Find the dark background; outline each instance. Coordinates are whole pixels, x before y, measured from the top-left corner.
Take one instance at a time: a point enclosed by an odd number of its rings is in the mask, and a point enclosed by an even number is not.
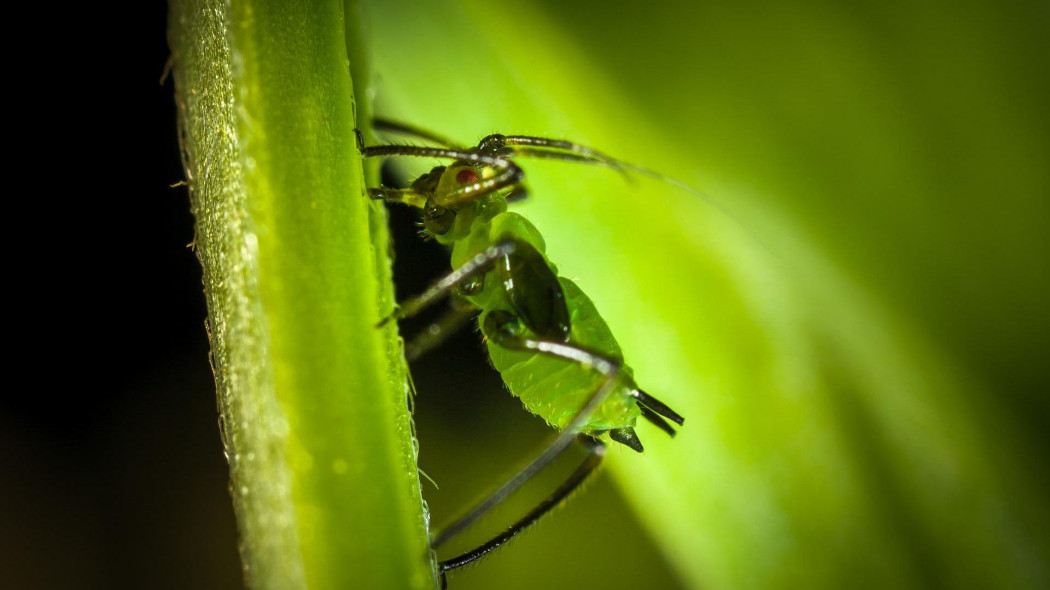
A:
[[[160,83],[167,56],[165,2],[150,2],[120,8],[120,14],[74,14],[13,54],[8,71],[8,98],[19,105],[9,112],[7,174],[7,325],[9,384],[0,404],[0,585],[9,588],[237,588],[241,586],[233,512],[226,489],[227,473],[218,433],[213,384],[208,364],[200,268],[189,247],[193,235],[186,188],[169,186],[181,180],[171,79]],[[64,41],[51,58],[32,45],[54,39]],[[51,14],[11,22],[54,22]]]

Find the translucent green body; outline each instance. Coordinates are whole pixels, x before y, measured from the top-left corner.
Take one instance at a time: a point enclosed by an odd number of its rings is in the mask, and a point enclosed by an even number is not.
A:
[[[509,350],[497,344],[485,333],[491,363],[500,373],[509,390],[522,401],[527,409],[559,429],[564,428],[604,383],[605,377],[593,369],[576,362],[538,353]],[[545,257],[545,244],[537,229],[521,215],[506,211],[506,201],[500,196],[487,196],[458,211],[455,229],[447,236],[438,240],[453,245],[451,265],[456,269],[472,257],[498,242],[512,238],[529,243]],[[567,343],[601,355],[610,360],[622,362],[622,352],[611,332],[591,301],[573,281],[558,276],[570,314],[571,332]],[[583,428],[584,433],[598,435],[610,429],[633,427],[641,411],[630,394],[635,387],[631,368],[623,365],[619,382]],[[515,311],[499,274],[495,269],[484,274],[482,290],[465,297],[482,311],[478,319],[484,333],[485,317],[494,310]],[[556,267],[547,260],[547,264],[556,275]]]

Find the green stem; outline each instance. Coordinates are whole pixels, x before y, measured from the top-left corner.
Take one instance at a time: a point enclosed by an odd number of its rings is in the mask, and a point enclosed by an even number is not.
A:
[[[343,3],[333,0],[298,4],[252,0],[173,0],[170,33],[186,170],[197,224],[196,248],[203,267],[221,424],[231,467],[231,488],[241,533],[242,557],[251,588],[432,588],[434,584],[406,396],[406,381],[395,332],[373,328],[392,300],[383,216],[364,198],[361,160],[356,149],[353,87],[347,67],[347,41],[360,35],[345,33]]]

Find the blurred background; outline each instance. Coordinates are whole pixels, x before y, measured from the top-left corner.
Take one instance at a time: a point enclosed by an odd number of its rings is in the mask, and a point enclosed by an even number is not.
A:
[[[177,143],[172,83],[160,83],[168,55],[166,36],[167,7],[161,1],[109,10],[97,7],[32,18],[33,22],[52,22],[63,59],[20,59],[11,74],[20,115],[11,121],[13,158],[27,163],[10,171],[42,183],[33,191],[22,191],[10,203],[8,226],[33,230],[25,248],[10,248],[29,257],[12,256],[7,277],[18,302],[7,319],[11,360],[8,365],[28,384],[6,388],[0,407],[0,585],[6,588],[35,589],[182,588],[241,588],[234,519],[226,486],[228,472],[220,442],[204,324],[205,311],[199,264],[188,246],[194,236],[185,188],[170,186],[183,178]]]
[[[568,137],[684,181],[713,197],[716,207],[666,185],[637,179],[630,185],[602,171],[527,163],[533,198],[519,207],[546,236],[549,256],[588,293],[614,330],[642,385],[688,418],[675,441],[640,427],[648,452],[640,458],[613,451],[603,481],[516,545],[452,579],[459,587],[670,587],[705,588],[978,587],[1041,588],[1050,586],[1050,483],[1046,447],[1050,330],[1050,123],[1045,2],[656,2],[615,6],[597,1],[488,3],[477,0],[418,3],[387,0],[364,10],[374,46],[376,109],[470,143],[492,131]],[[437,520],[457,507],[460,482],[490,481],[491,464],[514,464],[526,450],[510,417],[479,411],[502,400],[484,399],[457,408],[452,432],[470,431],[474,444],[429,433],[423,406],[467,370],[444,362],[432,376],[415,370],[420,403],[421,465],[442,487],[427,494]],[[464,455],[477,469],[452,470],[445,462]]]
[[[1047,457],[1050,217],[1050,79],[1045,72],[1050,11],[1045,3],[756,3],[661,3],[616,9],[597,2],[540,2],[501,12],[482,3],[382,3],[365,12],[375,49],[377,109],[468,142],[494,129],[571,136],[674,175],[713,194],[762,246],[721,252],[703,273],[734,259],[741,268],[776,269],[749,309],[769,311],[769,299],[790,299],[763,327],[802,317],[810,350],[788,347],[791,355],[823,357],[816,377],[780,367],[802,386],[769,387],[751,399],[733,377],[750,367],[728,367],[725,382],[661,395],[694,408],[677,449],[647,434],[680,478],[658,457],[618,462],[564,508],[507,548],[452,578],[450,588],[663,588],[788,586],[813,573],[809,586],[1048,587]],[[171,83],[160,84],[167,55],[163,4],[78,30],[73,48],[98,50],[87,68],[65,66],[46,82],[62,102],[36,119],[59,128],[68,146],[56,150],[50,133],[26,141],[28,152],[63,159],[46,195],[60,195],[71,214],[45,227],[38,250],[48,260],[40,282],[26,280],[23,320],[49,327],[44,336],[23,335],[14,367],[48,385],[4,396],[1,412],[0,573],[17,588],[238,588],[241,581],[207,351],[199,267],[188,245],[194,235],[178,157]],[[542,443],[547,430],[504,391],[468,331],[413,367],[422,468],[441,486],[422,485],[439,523]],[[399,295],[416,293],[448,265],[441,248],[417,241],[411,212],[393,211]],[[447,552],[474,545],[544,494],[570,466],[562,464]],[[530,204],[556,249],[580,208]],[[621,321],[625,342],[645,367],[645,337],[665,334],[659,322],[630,326]],[[684,533],[644,507],[646,495],[678,512]],[[741,236],[704,217],[712,238]],[[555,88],[568,71],[587,92]],[[785,349],[754,347],[755,358],[781,358]],[[96,156],[101,137],[122,147]],[[848,486],[824,488],[815,473]],[[742,342],[763,342],[745,327]]]

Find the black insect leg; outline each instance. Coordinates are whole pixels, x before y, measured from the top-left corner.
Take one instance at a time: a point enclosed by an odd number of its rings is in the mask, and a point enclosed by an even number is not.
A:
[[[469,304],[465,306],[455,306],[405,344],[405,356],[407,361],[412,362],[442,344],[450,337],[469,324],[479,311]]]
[[[440,279],[420,295],[409,299],[404,302],[390,315],[381,320],[377,326],[383,326],[390,321],[411,317],[445,297],[465,281],[490,270],[496,261],[513,253],[517,247],[515,241],[502,241],[477,254],[462,265],[444,277]]]
[[[521,470],[483,500],[474,506],[454,522],[431,537],[431,548],[437,548],[464,530],[518,489],[560,455],[573,441],[582,427],[597,408],[613,389],[619,375],[618,367],[582,409],[577,413],[568,427],[561,431],[547,447]]]
[[[480,558],[504,544],[519,533],[533,524],[554,508],[558,506],[592,474],[600,464],[605,452],[605,445],[598,440],[580,434],[577,440],[588,449],[588,456],[566,480],[546,498],[519,520],[495,537],[478,547],[451,559],[440,562],[439,566],[443,579],[446,571],[464,566]]]
[[[485,333],[500,346],[516,350],[527,350],[576,362],[589,367],[605,377],[603,382],[567,425],[539,455],[497,489],[455,521],[432,537],[431,546],[435,548],[443,544],[483,516],[553,461],[573,442],[596,410],[607,398],[619,383],[621,364],[590,351],[568,344],[525,338],[502,328],[501,323],[506,323],[508,315],[515,324],[518,319],[506,312],[492,312],[487,315]]]
[[[382,326],[391,320],[410,317],[443,298],[465,282],[497,267],[504,284],[514,284],[515,288],[507,290],[508,297],[526,325],[535,333],[544,338],[563,341],[567,339],[571,329],[564,293],[557,277],[544,257],[530,243],[511,238],[500,241],[472,257],[465,263],[441,279],[417,297],[408,299],[377,325]]]
[[[576,345],[552,340],[536,339],[521,335],[520,318],[509,312],[502,310],[491,311],[486,317],[483,330],[486,336],[502,347],[506,349],[532,352],[561,358],[579,363],[607,377],[618,373],[622,363]]]

